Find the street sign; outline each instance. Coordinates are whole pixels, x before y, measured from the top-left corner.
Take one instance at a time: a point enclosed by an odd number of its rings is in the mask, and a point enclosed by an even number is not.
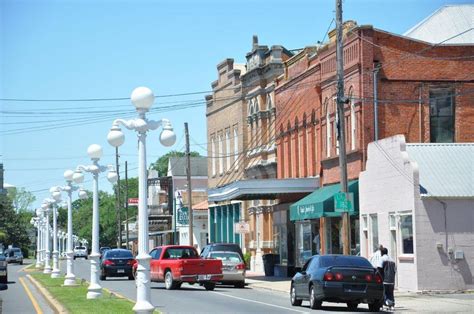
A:
[[[188,207],[182,207],[178,209],[177,216],[177,223],[181,225],[188,225],[189,223],[189,212]]]
[[[335,212],[350,212],[354,211],[354,206],[353,193],[349,192],[349,193],[338,192],[340,193],[335,194],[334,197],[334,204]]]
[[[129,198],[128,201],[128,206],[138,206],[139,199],[137,198]]]
[[[250,227],[249,223],[245,222],[238,222],[234,224],[235,233],[244,234],[249,233],[250,231]]]

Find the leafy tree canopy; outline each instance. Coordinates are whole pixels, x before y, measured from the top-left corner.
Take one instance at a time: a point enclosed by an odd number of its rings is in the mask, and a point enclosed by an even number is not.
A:
[[[32,209],[30,208],[36,199],[36,198],[32,193],[28,191],[24,188],[12,188],[14,189],[9,189],[8,192],[7,196],[11,202],[13,206],[17,213],[18,212],[31,211]]]
[[[167,175],[168,171],[169,158],[172,157],[185,157],[186,153],[185,152],[177,151],[173,150],[164,155],[157,159],[157,161],[151,165],[152,169],[157,171],[158,172],[158,176],[162,177]],[[191,157],[198,157],[200,156],[199,152],[192,151],[190,154]]]

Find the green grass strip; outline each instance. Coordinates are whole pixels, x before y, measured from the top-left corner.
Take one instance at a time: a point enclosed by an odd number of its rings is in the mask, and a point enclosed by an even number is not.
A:
[[[51,278],[50,275],[36,272],[30,274],[46,288],[56,300],[60,303],[71,313],[99,313],[103,314],[108,313],[133,313],[132,307],[133,309],[134,304],[128,300],[120,298],[114,295],[111,295],[108,291],[102,290],[102,297],[97,299],[90,300],[86,299],[88,283],[81,284],[81,282],[77,280],[78,286],[72,287],[66,287],[62,286],[64,282],[64,278]]]

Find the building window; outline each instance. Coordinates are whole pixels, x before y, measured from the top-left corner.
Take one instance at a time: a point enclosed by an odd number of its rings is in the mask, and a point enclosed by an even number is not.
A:
[[[234,129],[234,164],[236,169],[238,169],[238,135],[238,130],[236,126]]]
[[[329,109],[328,100],[327,97],[325,101],[326,117],[326,149],[327,157],[330,157],[331,143],[331,127],[329,117]]]
[[[219,163],[219,172],[222,176],[224,169],[223,165],[224,163],[223,146],[223,139],[222,135],[219,135],[218,145]]]
[[[454,118],[454,97],[452,89],[438,89],[430,91],[430,141],[434,143],[454,142],[455,129]]]
[[[370,239],[372,252],[374,252],[378,250],[379,245],[378,226],[378,219],[377,214],[374,214],[369,216],[370,218]]]
[[[400,225],[401,247],[401,253],[404,254],[414,254],[413,228],[412,215],[410,214],[404,214],[400,215]]]
[[[211,154],[212,172],[212,176],[215,176],[216,174],[216,154],[215,139],[214,136],[211,140]]]
[[[355,105],[355,101],[352,94],[352,88],[349,95],[350,101],[350,124],[351,144],[351,150],[355,150],[356,146],[356,124]]]
[[[339,133],[338,129],[339,121],[339,115],[338,110],[337,101],[335,98],[334,103],[334,109],[335,115],[334,124],[334,136],[336,139],[336,155],[339,155]]]
[[[227,170],[230,171],[231,167],[231,152],[230,135],[230,129],[227,129],[226,132],[226,145],[227,163]]]

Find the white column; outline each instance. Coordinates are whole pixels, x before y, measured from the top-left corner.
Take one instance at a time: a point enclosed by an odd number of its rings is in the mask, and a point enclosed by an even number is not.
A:
[[[139,225],[138,236],[138,256],[136,257],[137,263],[137,277],[136,281],[137,289],[137,301],[133,309],[136,313],[150,313],[154,310],[154,306],[151,304],[149,272],[151,256],[148,253],[148,213],[146,203],[147,180],[146,157],[146,132],[139,132],[138,154],[139,160],[139,182],[138,195],[139,199],[138,214],[138,221]]]
[[[100,258],[99,249],[99,209],[98,186],[98,181],[99,171],[95,171],[97,172],[93,172],[93,206],[92,229],[92,250],[90,256],[89,255],[91,265],[90,284],[88,288],[87,299],[95,299],[101,297],[101,287],[99,283],[99,256]],[[98,159],[94,160],[94,165],[98,166]]]
[[[36,221],[37,233],[37,237],[36,254],[36,261],[35,268],[39,268],[41,267],[40,256],[40,236],[41,238],[40,229],[40,218],[38,217]]]
[[[51,205],[51,206],[53,213],[53,268],[51,274],[51,278],[59,278],[60,274],[59,265],[58,257],[59,258],[58,246],[57,239],[58,241],[57,220],[57,207],[53,205]]]
[[[67,216],[68,216],[67,225],[67,249],[66,253],[67,259],[67,270],[64,282],[64,286],[71,286],[76,285],[75,277],[74,273],[73,254],[73,240],[72,217],[72,189],[70,189],[66,192],[68,193],[67,204],[68,211]],[[68,182],[68,186],[71,187],[71,182]]]
[[[50,263],[50,238],[49,213],[49,209],[47,209],[46,212],[45,231],[45,258],[44,263],[45,261],[44,271],[42,271],[46,274],[48,274],[52,271]]]

